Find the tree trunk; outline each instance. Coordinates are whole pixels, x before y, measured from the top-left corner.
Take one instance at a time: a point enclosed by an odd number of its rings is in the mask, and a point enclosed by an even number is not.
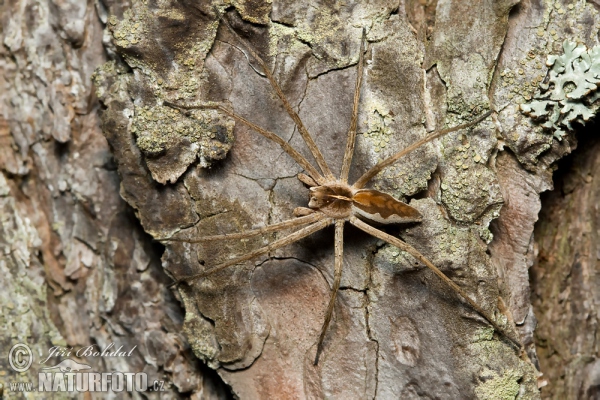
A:
[[[555,190],[542,196],[542,210],[535,232],[538,256],[531,273],[532,289],[532,302],[538,318],[536,337],[541,368],[549,384],[544,397],[555,399],[597,399],[600,395],[600,365],[598,350],[598,311],[600,307],[598,295],[598,282],[600,251],[598,203],[600,205],[600,143],[597,137],[597,127],[586,129],[575,152],[559,164],[555,180]]]
[[[594,47],[600,19],[594,4],[439,1],[374,2],[239,1],[228,7],[219,2],[134,2],[130,4],[4,4],[3,20],[3,101],[0,196],[2,206],[3,278],[2,355],[16,342],[28,343],[36,354],[46,354],[51,346],[121,345],[136,349],[130,358],[80,358],[98,371],[147,372],[150,380],[164,380],[171,398],[185,392],[202,399],[227,396],[217,377],[190,353],[215,370],[239,398],[538,398],[545,379],[551,383],[540,393],[558,398],[593,398],[597,384],[593,277],[595,232],[575,207],[558,231],[566,233],[569,223],[588,233],[589,242],[573,244],[569,253],[545,237],[568,237],[539,224],[541,262],[535,266],[534,309],[531,303],[528,271],[534,260],[533,230],[540,207],[539,193],[552,187],[552,165],[575,145],[574,135],[563,124],[570,116],[548,117],[555,95],[544,97],[547,55],[562,55],[564,39]],[[149,238],[190,238],[242,231],[291,219],[295,207],[307,205],[308,191],[295,177],[303,169],[274,143],[216,110],[179,111],[163,104],[216,103],[277,134],[312,162],[299,134],[247,46],[223,25],[226,19],[267,64],[337,177],[345,151],[362,29],[366,28],[368,43],[361,95],[357,143],[350,182],[381,160],[434,131],[468,122],[492,109],[496,113],[473,128],[455,132],[423,146],[377,176],[370,185],[407,202],[423,215],[422,223],[384,228],[418,249],[525,346],[522,354],[421,263],[402,251],[347,226],[342,283],[319,364],[312,365],[333,279],[333,230],[327,229],[293,244],[172,290],[169,283],[270,243],[285,233],[210,243],[165,242],[164,249]],[[36,360],[26,377],[11,370],[2,356],[6,380],[36,380],[41,366]],[[93,76],[102,108],[102,130],[112,150],[114,162],[97,126],[99,109],[90,81],[93,69],[110,58]],[[541,319],[542,359],[540,377],[534,337],[536,318]],[[564,326],[557,337],[552,330],[578,320],[591,327],[584,332]],[[595,113],[594,89],[587,89],[585,106]],[[578,199],[574,191],[550,210]],[[593,178],[584,201],[593,205]],[[578,92],[577,79],[564,96]],[[545,123],[544,129],[521,109]],[[111,41],[101,42],[104,26]],[[560,271],[568,261],[570,277]],[[588,72],[578,60],[576,72]]]
[[[119,194],[120,181],[114,160],[100,128],[99,107],[91,77],[95,68],[108,60],[102,41],[106,12],[102,4],[82,1],[58,2],[21,0],[1,3],[2,43],[0,61],[0,95],[2,107],[0,118],[0,268],[0,398],[25,398],[25,394],[11,392],[10,384],[17,382],[30,382],[38,389],[38,374],[67,358],[87,365],[95,372],[146,373],[151,386],[154,381],[164,381],[163,393],[144,393],[149,398],[179,398],[182,393],[194,393],[194,398],[220,398],[227,393],[213,373],[195,358],[182,331],[184,312],[168,286],[170,280],[160,264],[161,247],[153,244]],[[26,363],[26,355],[22,359],[10,348],[19,343],[27,345],[33,354],[32,364],[26,373],[18,373],[9,362],[9,353]],[[129,356],[81,356],[81,350],[90,347],[94,351],[123,349]],[[82,398],[74,393],[54,393],[54,398]],[[51,393],[34,395],[26,398],[49,398]],[[107,398],[110,394],[98,392],[92,398]],[[44,361],[51,354],[65,355]],[[129,392],[130,397],[141,398],[137,392]]]

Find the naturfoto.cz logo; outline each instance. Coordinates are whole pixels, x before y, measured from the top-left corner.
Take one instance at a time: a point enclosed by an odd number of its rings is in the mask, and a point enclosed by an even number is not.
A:
[[[77,361],[69,357],[129,357],[137,346],[128,351],[123,350],[123,346],[117,347],[112,343],[100,350],[97,346],[88,346],[75,350],[71,348],[52,347],[47,357],[39,363],[42,367],[38,373],[38,382],[37,386],[32,382],[11,382],[3,387],[5,391],[18,392],[125,392],[164,391],[164,381],[154,381],[149,383],[147,374],[142,372],[93,372],[91,366]],[[28,345],[21,343],[13,345],[8,355],[9,366],[16,372],[23,373],[30,369],[34,358],[33,353]]]

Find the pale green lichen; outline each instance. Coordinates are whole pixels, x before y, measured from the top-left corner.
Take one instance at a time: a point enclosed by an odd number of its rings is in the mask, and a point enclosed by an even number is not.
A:
[[[442,187],[442,200],[453,218],[459,221],[466,222],[480,221],[490,210],[490,206],[501,203],[502,199],[498,183],[492,172],[481,162],[482,158],[471,146],[470,141],[456,147],[449,147],[444,149],[444,156],[452,168],[448,168],[443,178]]]
[[[39,235],[34,222],[28,216],[25,206],[21,207],[18,199],[11,195],[11,189],[3,173],[0,172],[0,236],[2,240],[0,244],[0,283],[3,289],[0,293],[0,302],[3,306],[0,316],[0,336],[8,346],[3,350],[6,358],[11,344],[27,343],[34,355],[42,355],[47,353],[49,347],[54,346],[66,347],[67,343],[55,326],[49,310],[48,302],[50,285],[44,284],[43,267],[39,262],[42,240]],[[22,373],[17,373],[10,368],[6,368],[0,370],[0,380],[4,381],[8,379],[15,382],[27,382],[37,377],[37,367]],[[50,282],[53,276],[47,271],[46,277]],[[21,398],[36,398],[32,395],[18,397]],[[59,395],[55,398],[69,398]]]
[[[114,42],[117,46],[125,48],[135,45],[142,41],[147,32],[142,21],[139,20],[139,17],[130,10],[126,10],[124,14],[124,19],[120,20],[115,16],[109,17],[108,26],[112,31]]]
[[[232,0],[231,4],[235,6],[236,10],[237,10],[244,20],[251,22],[254,24],[267,24],[269,21],[269,15],[271,8],[272,0],[265,0],[259,3],[245,0]]]
[[[557,139],[561,140],[568,131],[573,131],[572,122],[584,124],[594,116],[599,107],[600,92],[597,85],[600,81],[600,45],[588,50],[584,45],[567,41],[563,43],[564,54],[559,56],[550,55],[547,60],[547,66],[551,67],[545,80],[539,86],[531,101],[520,106],[522,112],[537,120],[542,121],[542,127],[552,132]]]
[[[301,41],[295,39],[296,29],[282,24],[275,23],[270,26],[268,40],[269,38],[269,57],[275,58],[282,55],[282,51],[288,54],[300,54],[306,52],[308,46]],[[285,49],[281,49],[279,43],[284,40],[286,40],[286,45]],[[292,39],[287,41],[286,38]]]
[[[380,162],[395,153],[394,147],[398,145],[395,140],[397,121],[389,105],[382,102],[368,94],[362,95],[366,118],[363,122],[367,129],[362,136],[365,142],[372,153],[373,158]],[[429,158],[416,167],[399,162],[388,167],[378,175],[373,183],[373,187],[386,192],[400,199],[413,194],[425,188],[433,170],[434,158]]]
[[[170,107],[156,105],[158,106],[135,106],[131,130],[136,135],[138,147],[147,155],[158,155],[168,149],[170,145],[177,143],[179,138],[184,138],[201,146],[203,156],[208,159],[218,160],[225,157],[233,142],[233,121],[223,117],[213,110],[199,110],[194,112],[193,119],[183,115],[177,110]]]
[[[480,379],[485,379],[483,383],[474,389],[478,399],[484,399],[511,400],[515,399],[519,392],[520,384],[518,382],[522,375],[516,371],[512,370],[505,371],[502,375],[498,375],[496,371],[488,370],[480,374]]]
[[[214,329],[208,322],[197,315],[187,312],[185,318],[183,330],[187,333],[189,343],[195,355],[201,359],[210,367],[215,369],[219,367],[217,360],[219,353],[219,346],[214,337]],[[193,299],[189,299],[184,293],[183,295],[185,304],[193,304]]]
[[[157,160],[164,155],[182,165],[188,165],[198,156],[202,167],[210,166],[212,160],[223,159],[232,146],[234,121],[213,110],[195,110],[184,114],[173,108],[161,105],[165,99],[178,104],[189,104],[190,99],[196,99],[199,93],[205,92],[206,73],[203,68],[205,58],[214,42],[218,21],[211,22],[204,27],[188,32],[192,46],[183,41],[172,40],[170,53],[164,49],[168,47],[166,43],[159,44],[151,33],[157,29],[156,14],[170,21],[185,21],[187,17],[181,10],[161,5],[154,12],[141,4],[136,10],[130,9],[125,12],[122,19],[113,16],[109,17],[108,26],[115,45],[122,50],[121,54],[133,72],[132,77],[121,89],[130,96],[145,93],[127,113],[131,120],[131,132],[135,134],[137,144],[145,155]],[[94,80],[98,87],[109,77],[128,73],[128,71],[116,71],[114,62],[98,69],[94,75]],[[183,168],[177,168],[171,164],[173,171],[161,179],[172,180],[183,172]],[[148,163],[154,178],[158,180],[158,170],[165,166]],[[155,56],[161,52],[168,53],[172,58]],[[181,153],[182,146],[188,146],[185,155]],[[176,153],[167,153],[172,147]]]
[[[123,49],[137,49],[134,56],[125,51],[121,54],[130,66],[142,72],[145,76],[147,83],[153,86],[155,93],[162,98],[165,86],[169,88],[178,87],[178,98],[183,99],[195,97],[200,88],[200,79],[198,79],[196,71],[202,68],[205,58],[213,43],[213,37],[218,25],[216,21],[206,27],[206,32],[213,32],[190,46],[182,42],[177,47],[173,55],[172,64],[166,71],[153,63],[149,62],[147,58],[140,57],[136,54],[150,48],[155,48],[156,44],[150,34],[153,19],[157,17],[145,7],[141,7],[136,13],[128,9],[121,20],[112,15],[109,19],[108,28],[112,35],[114,44]],[[186,17],[180,11],[168,9],[170,10],[161,10],[162,16],[175,21],[184,21]]]
[[[371,101],[364,107],[368,110],[365,123],[368,128],[368,131],[364,133],[365,139],[371,143],[373,149],[377,154],[382,149],[386,148],[393,134],[390,127],[394,120],[393,114],[387,107],[382,104]]]
[[[477,339],[470,343],[467,351],[480,355],[482,364],[487,366],[480,369],[477,374],[475,392],[477,399],[539,399],[539,392],[531,389],[537,378],[538,372],[531,363],[519,358],[516,364],[506,351],[506,345],[499,341],[492,339],[493,329],[484,328]],[[499,321],[503,326],[508,322],[505,316]],[[496,314],[498,318],[502,314]]]

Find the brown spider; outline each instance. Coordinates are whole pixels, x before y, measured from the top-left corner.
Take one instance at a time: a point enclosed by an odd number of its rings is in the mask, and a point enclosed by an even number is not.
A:
[[[287,99],[264,61],[245,40],[239,37],[227,21],[223,19],[225,26],[258,63],[292,119],[318,165],[318,170],[303,156],[279,136],[256,125],[220,104],[201,104],[185,105],[163,102],[168,106],[179,109],[215,109],[229,116],[276,143],[304,169],[307,174],[299,174],[298,179],[310,188],[308,208],[300,206],[293,211],[296,218],[249,231],[204,237],[196,239],[174,238],[164,238],[160,241],[180,241],[192,243],[240,239],[296,227],[304,227],[263,247],[192,275],[179,278],[175,284],[188,283],[208,276],[218,271],[268,253],[298,241],[330,225],[335,224],[335,257],[334,280],[330,299],[318,341],[314,365],[318,363],[325,335],[332,317],[337,293],[340,287],[343,262],[343,233],[347,221],[359,229],[408,253],[424,264],[465,300],[475,310],[489,322],[497,332],[501,333],[520,349],[521,344],[497,324],[490,315],[478,305],[457,285],[416,249],[403,241],[368,224],[365,220],[386,224],[420,222],[422,218],[417,210],[385,193],[372,189],[363,189],[367,183],[385,168],[397,162],[400,158],[426,143],[450,133],[476,125],[491,115],[491,110],[470,122],[452,128],[436,131],[379,163],[367,171],[353,185],[347,182],[355,144],[361,83],[363,74],[366,33],[363,28],[358,65],[358,70],[354,93],[352,114],[340,176],[335,178],[318,147]]]

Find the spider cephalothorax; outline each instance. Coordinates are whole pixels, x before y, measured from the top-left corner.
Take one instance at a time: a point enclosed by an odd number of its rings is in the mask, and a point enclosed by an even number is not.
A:
[[[314,210],[318,210],[333,218],[345,218],[349,217],[352,211],[352,200],[353,194],[351,188],[347,185],[338,183],[334,184],[311,187],[310,190],[308,207]]]

